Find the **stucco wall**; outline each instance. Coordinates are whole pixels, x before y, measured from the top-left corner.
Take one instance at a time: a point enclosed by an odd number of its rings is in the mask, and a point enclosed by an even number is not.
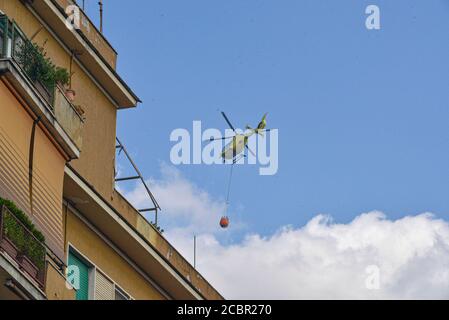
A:
[[[71,165],[103,198],[114,206],[128,222],[132,224],[137,230],[157,248],[161,255],[165,257],[207,297],[213,299],[221,297],[208,283],[204,282],[197,272],[190,266],[180,254],[174,251],[169,243],[156,231],[123,199],[114,192],[114,179],[115,145],[117,110],[104,94],[75,61],[73,67],[72,87],[77,93],[75,103],[84,109],[85,122],[83,132],[83,146],[80,159],[72,161]],[[14,19],[29,38],[38,32],[33,41],[40,45],[44,45],[48,55],[56,65],[69,69],[71,56],[45,28],[41,28],[40,21],[18,0],[0,0],[0,9],[8,15],[10,19]],[[69,232],[74,240],[79,242],[94,258],[100,252],[102,265],[108,261],[103,255],[103,251],[97,251],[92,252],[89,241],[91,234],[85,230],[79,229],[84,232],[79,234],[68,228]],[[159,295],[153,291],[136,288],[137,295],[129,291],[137,298],[153,298]],[[119,268],[114,269],[114,264],[110,263],[110,267],[114,275],[107,274],[114,279],[115,274],[120,278],[125,276],[121,269],[131,267],[122,261]],[[123,278],[124,283],[134,283],[128,278]],[[133,280],[144,282],[131,272],[132,277],[137,277]],[[81,234],[87,236],[86,241],[82,240]],[[127,290],[126,284],[122,286]],[[63,174],[59,177],[62,181]],[[72,224],[77,227],[76,223]]]
[[[76,294],[76,290],[72,288],[68,285],[64,276],[59,272],[55,268],[50,262],[47,269],[46,282],[46,294],[48,300],[75,300]]]
[[[40,127],[36,127],[35,139],[33,173],[33,212],[31,212],[29,197],[29,154],[30,142],[33,119],[22,104],[18,101],[4,82],[0,81],[0,196],[13,200],[22,210],[26,212],[37,226],[46,236],[46,242],[61,258],[63,254],[63,232],[62,201],[65,158]]]
[[[104,198],[110,199],[114,185],[115,142],[117,109],[102,91],[74,60],[72,67],[72,87],[76,92],[76,99],[74,104],[80,105],[85,112],[85,122],[82,134],[83,138],[83,145],[80,158],[71,162],[72,167],[80,173]],[[69,70],[71,57],[71,53],[65,50],[60,44],[45,28],[41,28],[41,22],[18,0],[0,0],[0,8],[11,20],[15,20],[17,24],[29,38],[39,32],[32,41],[43,47],[48,55],[57,66],[63,67]]]
[[[67,252],[69,242],[77,250],[84,255],[103,272],[136,300],[160,300],[165,298],[125,260],[87,226],[74,214],[68,208],[67,213],[67,219],[66,250]]]

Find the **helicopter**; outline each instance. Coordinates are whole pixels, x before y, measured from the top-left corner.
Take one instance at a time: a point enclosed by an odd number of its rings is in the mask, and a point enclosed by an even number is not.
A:
[[[245,147],[255,158],[256,154],[249,148],[248,143],[249,138],[255,134],[258,134],[263,137],[263,132],[268,132],[271,130],[266,128],[266,121],[267,113],[265,113],[262,119],[258,125],[255,129],[247,125],[246,128],[247,131],[243,134],[237,133],[235,128],[225,113],[221,112],[223,117],[231,129],[234,131],[235,135],[231,137],[226,137],[218,139],[212,137],[209,141],[224,140],[232,139],[232,141],[225,145],[221,153],[221,157],[224,164],[228,160],[232,160],[232,164],[234,164],[246,155],[242,153]]]
[[[211,138],[210,141],[223,140],[232,139],[232,141],[225,145],[221,153],[221,158],[223,159],[223,163],[226,163],[226,160],[232,160],[231,168],[228,185],[226,203],[226,211],[228,211],[230,194],[232,177],[234,164],[242,158],[247,156],[243,152],[245,148],[255,157],[256,157],[255,153],[249,148],[248,143],[249,138],[254,135],[257,134],[263,137],[265,132],[269,132],[271,130],[266,128],[266,121],[267,113],[265,113],[262,119],[259,123],[255,129],[247,125],[246,128],[246,132],[242,134],[238,133],[225,113],[221,112],[223,117],[231,129],[234,131],[235,135],[231,137],[218,138]],[[229,227],[230,221],[229,217],[225,214],[220,220],[219,224],[221,228],[226,229]]]

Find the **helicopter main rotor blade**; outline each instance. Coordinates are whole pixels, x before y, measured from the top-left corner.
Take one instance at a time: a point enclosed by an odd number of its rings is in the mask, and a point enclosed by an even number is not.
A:
[[[269,132],[272,130],[270,129],[254,129],[257,130],[258,133],[265,132]]]
[[[221,140],[225,140],[234,138],[234,136],[232,137],[228,137],[216,138],[212,137],[210,138],[210,142]]]
[[[250,153],[255,157],[257,157],[255,153],[247,146],[249,145],[245,145],[245,146]]]
[[[221,113],[224,118],[229,126],[234,132],[235,130],[234,126],[233,126],[228,118],[224,112],[222,111]]]

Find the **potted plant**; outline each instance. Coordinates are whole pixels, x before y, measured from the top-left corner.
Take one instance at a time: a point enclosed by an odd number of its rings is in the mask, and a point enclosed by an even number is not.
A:
[[[61,87],[63,88],[67,85],[69,84],[69,79],[70,77],[67,70],[63,68],[59,67],[57,67],[54,69],[54,73],[53,78],[56,83],[57,84]]]
[[[39,282],[39,274],[45,270],[46,257],[45,238],[41,232],[37,229],[25,213],[18,209],[15,204],[11,201],[0,198],[0,208],[2,208],[1,242],[0,245],[11,257],[19,263],[20,267]]]
[[[0,205],[2,213],[1,237],[1,241],[0,246],[11,258],[16,259],[19,252],[18,246],[16,245],[20,244],[21,232],[20,227],[17,222],[10,214],[7,210],[7,206],[2,203],[0,198]]]
[[[53,94],[56,85],[63,87],[63,88],[69,84],[70,80],[70,76],[67,69],[56,66],[46,54],[43,47],[29,41],[25,41],[16,54],[16,58],[24,71],[38,88],[40,92],[46,96],[48,102],[52,102]],[[73,94],[68,92],[69,100],[72,95],[74,100],[74,91]]]

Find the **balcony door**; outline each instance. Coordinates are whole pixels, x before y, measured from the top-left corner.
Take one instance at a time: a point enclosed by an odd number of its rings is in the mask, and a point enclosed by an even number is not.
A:
[[[89,300],[89,266],[80,259],[77,255],[70,251],[68,262],[69,271],[68,278],[73,287],[77,290],[76,297],[77,300]]]

